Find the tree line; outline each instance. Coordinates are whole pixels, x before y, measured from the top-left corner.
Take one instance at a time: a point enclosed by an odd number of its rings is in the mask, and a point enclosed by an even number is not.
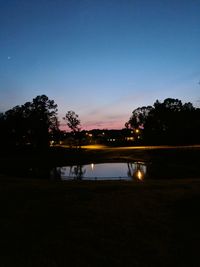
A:
[[[141,134],[140,138],[142,143],[149,144],[195,144],[200,142],[200,109],[193,106],[190,102],[183,104],[181,100],[170,98],[166,98],[163,102],[157,101],[151,106],[146,106],[140,107],[134,110],[130,118],[125,125],[128,128],[136,129],[140,129]]]
[[[22,147],[28,145],[34,148],[41,149],[48,147],[51,136],[59,140],[61,132],[59,128],[59,121],[57,115],[58,107],[54,100],[50,100],[46,95],[40,95],[36,97],[30,102],[27,102],[19,107],[19,105],[9,110],[4,113],[0,113],[0,142],[1,148],[18,147]],[[68,111],[65,116],[65,119],[68,126],[74,133],[80,132],[80,121],[77,114],[72,111]]]
[[[199,143],[200,139],[200,109],[193,106],[190,102],[184,104],[178,99],[168,98],[161,102],[157,101],[151,106],[139,107],[133,111],[131,116],[125,124],[127,129],[131,129],[133,133],[139,131],[137,143],[146,144],[190,144]],[[59,140],[61,132],[59,128],[59,121],[57,116],[58,108],[54,101],[49,99],[46,95],[41,95],[34,98],[31,102],[27,102],[23,105],[14,107],[4,113],[0,113],[0,142],[1,148],[16,147],[21,147],[28,144],[33,147],[41,149],[49,147],[50,135]],[[78,115],[73,111],[68,111],[65,116],[65,120],[67,125],[71,130],[75,139],[79,140],[81,143],[81,134],[80,121]]]
[[[45,95],[41,95],[33,99],[32,102],[27,102],[23,105],[15,107],[5,112],[0,114],[0,129],[1,127],[0,135],[1,145],[7,147],[11,146],[13,147],[17,146],[19,147],[25,144],[30,144],[34,147],[47,147],[49,139],[49,132],[58,130],[59,124],[58,126],[57,111],[57,105]]]

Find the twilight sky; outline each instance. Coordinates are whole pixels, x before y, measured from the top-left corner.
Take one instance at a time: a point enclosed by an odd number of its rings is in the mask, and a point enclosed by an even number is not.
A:
[[[41,94],[45,94],[58,104],[60,119],[69,110],[73,110],[79,115],[84,129],[99,128],[122,128],[130,116],[132,111],[139,106],[152,105],[156,99],[163,100],[168,97],[179,98],[184,102],[190,101],[196,106],[200,105],[200,0],[0,0],[0,112],[24,103]]]

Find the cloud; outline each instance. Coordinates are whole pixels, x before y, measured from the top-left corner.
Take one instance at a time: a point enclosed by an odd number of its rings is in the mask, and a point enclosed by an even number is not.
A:
[[[87,130],[94,129],[120,129],[124,127],[124,124],[120,122],[122,121],[116,120],[118,121],[113,120],[109,120],[103,121],[104,120],[100,121],[87,121],[84,125],[83,123],[83,128]]]
[[[139,106],[154,104],[150,102],[149,101],[155,97],[153,96],[152,96],[148,93],[143,93],[138,91],[137,93],[131,94],[131,93],[119,98],[114,101],[99,106],[92,109],[91,108],[90,110],[88,106],[88,111],[81,115],[82,119],[82,125],[87,128],[101,128],[114,129],[119,128],[117,129],[123,128],[125,123],[129,118],[130,117],[133,110]]]
[[[81,121],[82,129],[91,129],[95,128],[104,129],[119,129],[123,128],[125,123],[129,118],[133,110],[138,107],[142,106],[151,105],[155,102],[156,98],[157,92],[137,90],[132,90],[132,91],[123,95],[123,92],[121,92],[121,97],[106,98],[105,95],[98,101],[93,101],[92,98],[88,100],[86,105],[85,101],[82,102],[80,106],[78,103],[76,107],[71,105],[71,108],[65,110],[74,110],[78,114]]]

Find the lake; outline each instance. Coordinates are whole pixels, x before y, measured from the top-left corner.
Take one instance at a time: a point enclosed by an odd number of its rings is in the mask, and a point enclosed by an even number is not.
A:
[[[123,180],[130,181],[134,180],[143,181],[147,173],[147,165],[143,162],[134,162],[132,163],[103,163],[95,164],[93,163],[85,165],[65,166],[53,168],[50,172],[50,177],[54,179],[55,178],[59,178],[64,181],[67,180]]]

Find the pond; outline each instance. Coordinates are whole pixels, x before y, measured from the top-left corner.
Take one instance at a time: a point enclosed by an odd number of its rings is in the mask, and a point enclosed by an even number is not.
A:
[[[123,180],[130,181],[134,180],[143,181],[147,173],[147,165],[143,162],[135,162],[131,163],[103,163],[95,164],[93,163],[85,165],[67,166],[53,168],[50,172],[50,177],[54,179],[57,178],[65,181],[66,180]]]

